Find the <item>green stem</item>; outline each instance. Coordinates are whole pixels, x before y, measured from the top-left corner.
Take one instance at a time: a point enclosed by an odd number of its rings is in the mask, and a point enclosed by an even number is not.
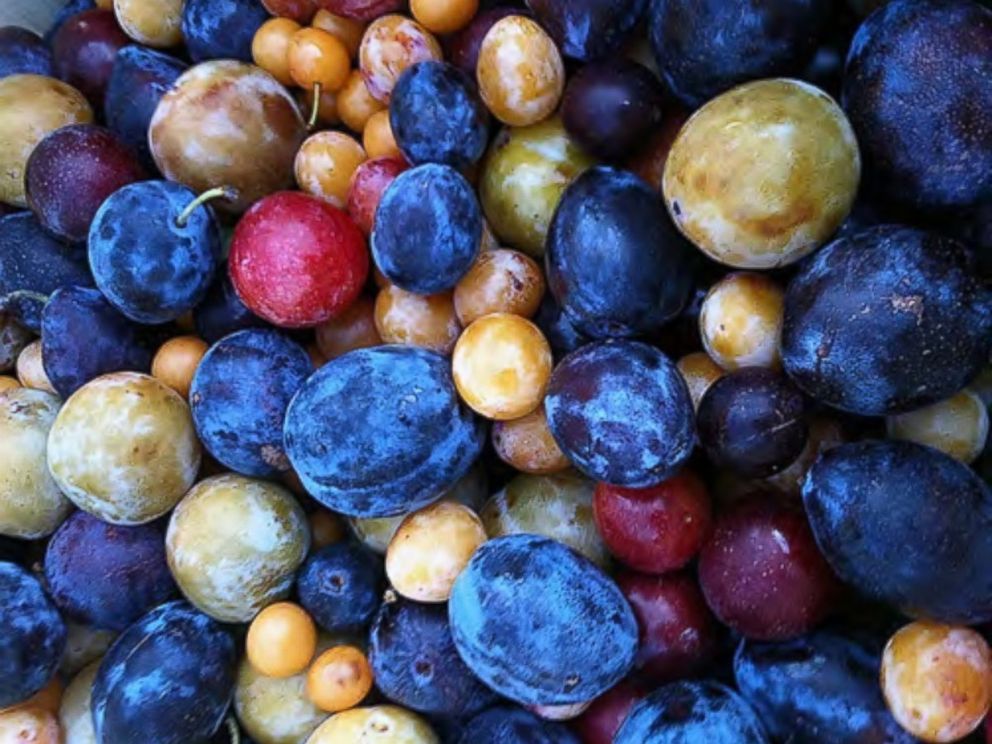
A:
[[[221,198],[228,200],[233,200],[237,198],[238,194],[234,188],[226,186],[220,186],[204,192],[197,197],[188,205],[183,210],[176,219],[176,225],[179,227],[185,227],[193,211],[204,204],[214,199]]]
[[[229,716],[225,721],[230,737],[230,744],[241,744],[240,733],[236,722],[234,716]]]
[[[320,82],[315,82],[313,86],[313,99],[311,111],[308,123],[308,130],[311,131],[316,127],[319,113],[322,85]]]

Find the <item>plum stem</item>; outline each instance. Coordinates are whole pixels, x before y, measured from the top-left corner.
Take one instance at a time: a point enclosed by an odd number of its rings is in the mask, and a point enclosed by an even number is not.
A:
[[[310,132],[316,127],[319,113],[322,85],[320,82],[315,82],[313,86],[313,101],[307,127]]]
[[[225,721],[230,737],[230,744],[241,744],[240,733],[236,722],[234,716],[228,716]]]
[[[181,212],[176,219],[176,225],[179,227],[185,227],[191,214],[196,209],[206,203],[214,199],[221,198],[232,200],[236,199],[238,195],[236,190],[231,187],[225,186],[221,186],[210,189],[204,192],[198,196],[188,205]]]

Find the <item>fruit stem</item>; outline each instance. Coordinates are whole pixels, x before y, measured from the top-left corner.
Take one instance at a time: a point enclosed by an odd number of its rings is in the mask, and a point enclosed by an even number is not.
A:
[[[319,113],[322,85],[320,82],[315,82],[313,86],[313,101],[310,115],[307,127],[308,127],[308,131],[311,131],[316,127]]]
[[[229,200],[233,200],[237,198],[237,191],[231,187],[225,186],[219,186],[204,192],[197,197],[188,205],[183,210],[176,219],[176,225],[179,227],[185,227],[191,214],[196,209],[202,205],[214,199],[221,198]]]
[[[240,733],[236,722],[234,716],[229,716],[225,721],[230,737],[230,744],[241,744]]]

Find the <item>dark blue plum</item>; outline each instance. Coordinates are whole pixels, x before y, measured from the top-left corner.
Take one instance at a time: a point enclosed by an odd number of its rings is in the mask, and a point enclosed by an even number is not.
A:
[[[196,207],[180,225],[182,211],[196,199],[196,194],[184,186],[168,181],[145,181],[124,186],[106,199],[93,219],[89,235],[89,261],[97,287],[122,314],[140,323],[153,324],[169,322],[191,310],[205,297],[219,264],[222,249],[219,229],[211,209],[206,206]]]
[[[360,545],[349,541],[343,541],[329,545],[309,557],[301,568],[298,577],[297,589],[300,603],[322,629],[334,633],[345,633],[361,630],[369,624],[379,606],[384,582],[382,561]]]
[[[496,692],[518,703],[530,705],[571,704],[591,700],[613,686],[632,669],[638,646],[638,626],[633,611],[615,583],[591,562],[563,544],[537,535],[518,534],[495,538],[480,546],[455,582],[448,605],[451,630],[457,650],[471,671]]]
[[[900,226],[881,226],[834,241],[807,261],[787,286],[781,347],[784,368],[796,384],[817,401],[859,415],[886,415],[918,408],[955,394],[980,372],[992,349],[992,288],[983,286],[976,276],[971,254],[963,244],[941,236]]]
[[[585,61],[609,56],[619,51],[641,17],[647,4],[646,0],[527,0],[527,5],[544,28],[548,31],[564,54],[570,57]]]
[[[285,425],[285,446],[291,462],[307,492],[330,509],[354,517],[380,517],[402,515],[433,502],[467,472],[481,452],[485,438],[485,424],[460,402],[451,376],[449,360],[438,354],[414,347],[385,346],[353,351],[322,366],[304,385],[288,407]]]
[[[813,532],[824,555],[840,578],[869,598],[891,604],[908,615],[958,624],[973,624],[992,620],[992,575],[988,570],[992,556],[992,496],[987,485],[969,467],[934,449],[903,441],[867,441],[839,446],[822,454],[810,471],[803,485],[803,498]]]
[[[474,191],[468,181],[450,165],[424,164],[403,172],[386,189],[376,211],[371,242],[372,254],[378,268],[392,282],[401,288],[419,294],[434,294],[452,289],[472,265],[479,251],[482,234],[482,212]]]
[[[553,372],[545,401],[548,424],[553,437],[575,467],[593,479],[620,486],[640,488],[658,484],[675,474],[691,455],[696,435],[692,403],[683,378],[673,363],[658,348],[632,341],[608,341],[586,345],[566,357]]]
[[[247,329],[227,336],[212,346],[199,364],[191,382],[189,401],[197,434],[204,446],[217,461],[236,472],[251,476],[275,477],[290,469],[283,442],[283,423],[289,402],[313,371],[312,363],[304,348],[278,331],[265,329]]]
[[[761,78],[799,75],[814,54],[821,36],[828,27],[827,21],[833,5],[832,0],[654,0],[649,11],[648,24],[653,51],[663,80],[670,92],[688,107],[695,108],[717,95],[743,82]]]
[[[501,706],[489,709],[475,716],[466,724],[461,738],[457,744],[580,744],[580,740],[564,724],[544,720],[521,708],[508,706]]]
[[[153,114],[161,98],[172,86],[175,81],[188,67],[185,63],[169,55],[137,45],[122,48],[117,54],[112,70],[104,101],[104,114],[106,125],[139,154],[145,166],[151,170],[155,167],[148,143],[148,129]]]
[[[87,262],[85,249],[60,242],[45,232],[31,212],[19,212],[0,218],[0,312],[10,313],[24,326],[36,332],[40,330],[42,308],[52,293],[60,287],[72,285],[92,286],[93,282]]]
[[[678,682],[662,687],[635,705],[621,726],[614,739],[614,744],[768,744],[769,740],[760,720],[749,704],[736,692],[717,682],[705,680],[698,682]]]
[[[937,211],[974,206],[992,199],[992,106],[992,10],[969,0],[894,0],[873,14],[860,26],[848,52],[842,94],[843,104],[853,126],[865,164],[866,183],[878,194],[908,208]]]
[[[627,171],[604,167],[596,167],[587,171],[567,188],[554,214],[546,242],[546,262],[549,287],[556,300],[579,330],[594,338],[625,337],[653,333],[679,314],[687,302],[693,283],[693,249],[672,224],[658,193],[639,178]]]
[[[45,43],[50,45],[55,34],[64,23],[73,16],[81,12],[94,9],[96,7],[95,0],[67,0],[56,14],[51,25],[46,32],[44,36]]]
[[[897,724],[889,712],[881,693],[878,678],[881,665],[881,648],[833,630],[821,630],[802,638],[778,643],[742,642],[734,658],[734,671],[738,688],[755,709],[771,736],[777,740],[798,744],[913,744],[917,741]]]
[[[67,616],[80,623],[106,629],[123,630],[151,609],[171,598],[176,592],[176,587],[167,564],[163,531],[159,525],[119,526],[109,524],[79,510],[68,518],[53,536],[47,547],[44,564],[46,582],[53,601]]]
[[[40,36],[28,29],[16,26],[1,26],[0,31],[0,78],[16,74],[34,74],[48,76],[53,76],[51,53]]]
[[[548,340],[556,359],[564,356],[591,342],[590,338],[577,329],[555,300],[551,293],[545,293],[534,320]]]
[[[236,331],[252,328],[265,328],[270,327],[268,323],[250,311],[238,296],[227,272],[221,272],[209,289],[205,298],[194,310],[193,315],[197,334],[210,344]]]
[[[252,63],[251,44],[256,31],[270,17],[263,4],[257,0],[186,0],[182,17],[182,31],[190,58],[195,62],[217,59],[234,59]]]
[[[41,326],[42,355],[45,372],[58,393],[65,399],[89,381],[101,375],[119,371],[148,372],[153,354],[153,346],[143,337],[142,329],[115,310],[98,290],[81,287],[65,287],[55,292],[43,310]]]
[[[400,705],[423,713],[453,717],[470,716],[497,702],[497,696],[477,679],[461,659],[454,643],[445,606],[414,603],[404,599],[384,602],[370,631],[369,658],[377,687],[386,697]]]
[[[40,690],[51,680],[58,668],[66,642],[66,627],[56,608],[45,594],[39,581],[22,568],[12,563],[0,562],[0,709],[22,702]]]
[[[393,91],[389,108],[390,125],[398,146],[407,160],[414,165],[425,163],[438,163],[462,170],[474,165],[484,154],[488,139],[488,113],[478,94],[473,80],[455,66],[439,61],[424,61],[409,67],[399,78]]]
[[[143,741],[158,744],[188,744],[210,738],[223,723],[234,689],[237,655],[234,641],[221,625],[184,602],[178,601],[162,605],[148,613],[119,636],[102,660],[93,684],[91,706],[97,740],[106,744]]]

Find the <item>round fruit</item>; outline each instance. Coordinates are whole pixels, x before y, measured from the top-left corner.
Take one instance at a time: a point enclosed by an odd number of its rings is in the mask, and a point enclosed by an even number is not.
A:
[[[0,737],[7,741],[18,742],[26,741],[32,744],[60,744],[63,740],[57,718],[51,712],[35,707],[23,707],[0,712]]]
[[[317,646],[317,630],[313,620],[302,607],[289,602],[280,602],[266,607],[251,622],[246,639],[247,658],[254,668],[265,676],[283,678],[294,676],[306,670],[314,656]]]
[[[316,343],[322,355],[329,361],[356,349],[373,347],[384,343],[375,325],[375,303],[367,297],[361,295],[350,307],[341,314],[324,322],[315,328]]]
[[[405,291],[391,284],[378,293],[374,307],[374,327],[382,341],[388,344],[400,344],[421,347],[446,355],[451,354],[462,331],[456,313],[451,293],[446,292],[432,295],[423,295]]]
[[[462,324],[467,325],[485,315],[496,313],[507,313],[529,318],[536,314],[545,290],[544,275],[536,261],[525,254],[507,249],[483,250],[476,261],[455,288],[454,299],[456,311]]]
[[[89,9],[71,16],[56,31],[51,41],[54,71],[56,76],[81,92],[95,108],[101,107],[117,51],[133,43],[118,25],[112,11],[99,9]]]
[[[540,23],[549,31],[564,54],[575,59],[586,61],[610,56],[618,52],[644,11],[646,3],[635,0],[615,0],[609,3],[603,3],[598,0],[527,0],[527,5],[533,12]]]
[[[42,354],[42,344],[40,340],[36,340],[23,349],[18,357],[16,367],[17,378],[23,387],[50,393],[57,394],[57,390],[53,386],[45,372]]]
[[[492,7],[486,10],[482,10],[463,28],[445,39],[446,58],[474,80],[476,76],[479,53],[485,36],[495,23],[505,17],[519,14],[519,9],[510,5]]]
[[[309,557],[300,570],[297,585],[299,601],[323,630],[336,633],[356,632],[365,628],[379,607],[383,580],[383,567],[381,561],[362,546],[343,540],[323,548]]]
[[[256,32],[252,41],[252,58],[254,63],[269,73],[284,85],[291,86],[294,82],[291,74],[288,54],[291,41],[295,33],[301,29],[300,24],[289,18],[277,17],[269,20],[262,24]]]
[[[390,14],[378,18],[369,25],[364,34],[359,51],[359,66],[370,95],[376,100],[388,105],[395,85],[403,72],[416,63],[428,60],[441,60],[443,56],[440,45],[434,36],[415,21],[402,15]]]
[[[395,139],[390,122],[388,110],[380,110],[369,117],[363,132],[363,146],[370,158],[381,158],[385,157],[403,159],[403,155]]]
[[[59,722],[66,744],[97,744],[91,712],[91,702],[92,688],[99,666],[99,661],[95,661],[76,674],[65,690],[58,714]]]
[[[321,29],[310,27],[302,28],[293,35],[288,48],[287,58],[290,76],[297,85],[304,88],[312,88],[317,85],[332,91],[337,91],[346,84],[350,71],[350,55],[344,44],[333,35]]]
[[[333,713],[350,709],[361,703],[371,690],[373,683],[372,671],[365,655],[361,650],[352,646],[336,646],[325,651],[315,659],[307,674],[307,696],[318,708]]]
[[[320,6],[337,15],[362,22],[370,21],[385,14],[398,12],[403,6],[402,0],[319,0]]]
[[[707,391],[724,373],[723,369],[717,364],[712,359],[706,352],[694,352],[681,358],[676,365],[684,379],[692,399],[694,408],[698,411],[699,404]]]
[[[365,23],[332,12],[321,7],[312,18],[310,25],[331,34],[344,44],[352,58],[356,58],[365,28]],[[327,4],[327,0],[322,0],[323,4]],[[281,13],[277,15],[286,15]]]
[[[492,428],[492,442],[498,456],[505,462],[520,472],[539,475],[556,473],[567,469],[571,464],[554,439],[549,428],[543,404],[527,415],[517,419],[495,422]]]
[[[616,733],[634,705],[648,694],[643,684],[634,678],[627,678],[591,702],[590,706],[575,722],[573,727],[578,733],[583,744],[612,744]]]
[[[210,60],[237,60],[243,62],[251,62],[251,46],[253,38],[259,27],[270,18],[263,4],[255,0],[184,0],[182,24],[182,31],[186,47],[190,57],[195,63]]]
[[[51,76],[53,72],[51,53],[44,41],[39,35],[25,28],[9,25],[0,27],[0,78],[18,74],[31,74]]]
[[[146,0],[113,0],[113,7],[118,24],[131,39],[146,46],[166,49],[177,46],[183,42],[181,25],[184,0],[157,0],[153,3]]]
[[[761,274],[740,272],[728,275],[712,286],[704,299],[699,316],[700,335],[707,354],[724,369],[733,370],[743,367],[780,367],[779,353],[784,313],[784,291],[775,281]]]
[[[357,167],[350,182],[347,200],[347,209],[352,218],[365,235],[371,234],[374,224],[375,214],[384,192],[400,173],[407,169],[407,164],[400,159],[387,157],[377,157],[364,162]]]
[[[479,0],[411,0],[410,8],[414,18],[432,32],[440,34],[447,34],[455,32],[467,25],[475,15],[479,7]]]
[[[209,348],[206,342],[196,336],[178,336],[169,340],[158,349],[152,361],[151,374],[184,397],[188,399],[191,383],[198,366]]]
[[[303,143],[296,156],[294,168],[296,179],[302,191],[322,199],[339,208],[345,207],[353,175],[358,167],[367,159],[366,154],[361,145],[353,138],[340,132],[324,131],[312,135]]]
[[[461,737],[457,739],[457,744],[500,744],[511,741],[523,741],[544,744],[578,744],[575,737],[563,724],[542,720],[533,713],[518,707],[504,705],[491,708],[477,715],[465,723]]]
[[[360,71],[353,70],[344,86],[337,93],[337,112],[342,122],[354,132],[359,133],[363,131],[372,115],[385,109],[385,105],[379,101],[373,98]]]
[[[389,705],[380,705],[350,710],[334,715],[323,724],[306,740],[306,744],[388,744],[440,744],[440,740],[426,721],[420,717],[400,707]]]
[[[886,425],[888,436],[893,439],[907,440],[936,448],[965,463],[971,463],[979,456],[985,447],[989,432],[989,411],[984,402],[972,391],[964,390],[949,398],[919,409],[887,418]]]

